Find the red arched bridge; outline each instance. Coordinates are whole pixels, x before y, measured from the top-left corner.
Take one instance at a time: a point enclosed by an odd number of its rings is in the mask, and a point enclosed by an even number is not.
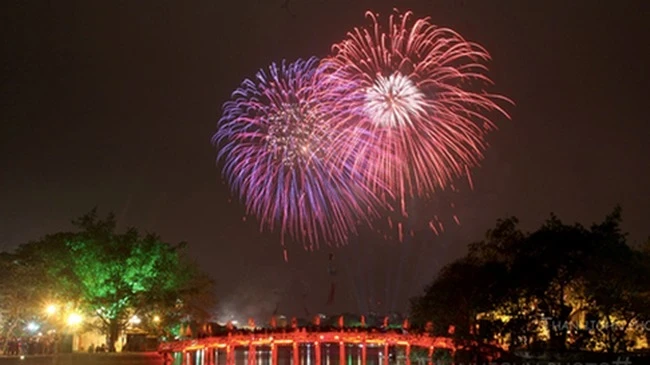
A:
[[[415,361],[420,364],[433,364],[434,353],[441,350],[453,357],[456,351],[461,347],[450,338],[421,334],[410,334],[398,331],[388,332],[360,329],[345,329],[326,331],[312,330],[308,331],[304,328],[288,331],[269,331],[241,333],[231,332],[220,336],[165,343],[161,344],[158,351],[165,355],[166,362],[173,359],[174,364],[190,365],[257,365],[261,364],[280,365],[320,364],[332,365],[336,364],[341,365],[353,363],[387,365],[392,357],[403,357],[401,363],[408,365]]]

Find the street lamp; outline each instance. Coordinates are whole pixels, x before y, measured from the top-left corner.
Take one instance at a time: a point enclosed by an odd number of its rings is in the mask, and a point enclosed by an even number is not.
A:
[[[68,316],[67,321],[68,325],[73,326],[79,325],[83,320],[83,317],[80,315],[76,313],[72,313]]]
[[[56,305],[52,304],[49,304],[45,309],[45,313],[48,315],[53,315],[57,312],[57,308]]]
[[[36,332],[40,327],[37,323],[33,322],[29,322],[27,326],[27,330],[31,332]]]

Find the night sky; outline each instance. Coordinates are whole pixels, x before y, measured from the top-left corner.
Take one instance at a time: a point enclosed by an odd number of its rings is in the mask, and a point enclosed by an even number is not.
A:
[[[3,1],[0,7],[0,31],[3,49],[0,106],[0,249],[7,250],[48,233],[71,229],[70,221],[97,206],[102,214],[116,212],[121,229],[131,225],[161,234],[166,241],[189,241],[191,256],[216,280],[220,318],[267,317],[277,306],[279,313],[301,316],[318,313],[406,310],[409,297],[418,294],[444,264],[464,253],[469,242],[480,239],[498,218],[516,215],[525,229],[536,229],[553,211],[564,221],[588,224],[600,220],[620,202],[631,243],[648,238],[650,167],[648,110],[650,49],[650,1],[412,1],[290,0],[288,10],[281,0],[212,1],[188,3],[177,1],[69,1],[45,2]],[[473,170],[474,192],[459,182],[460,193],[443,193],[427,206],[414,202],[414,220],[426,220],[435,213],[448,220],[455,213],[462,224],[447,223],[445,233],[436,237],[429,229],[415,226],[416,236],[401,243],[366,232],[343,248],[326,248],[306,253],[298,243],[289,247],[289,262],[285,264],[277,233],[259,233],[255,218],[242,219],[245,211],[222,181],[210,140],[220,116],[221,105],[242,80],[273,61],[313,56],[324,57],[351,27],[367,24],[363,14],[368,8],[386,15],[394,6],[431,18],[434,24],[449,27],[486,47],[493,57],[489,74],[496,84],[493,90],[513,98],[512,121],[498,120],[499,131],[489,136],[490,148],[481,167]],[[335,305],[325,306],[331,279],[327,269],[329,252],[335,253],[337,289]]]

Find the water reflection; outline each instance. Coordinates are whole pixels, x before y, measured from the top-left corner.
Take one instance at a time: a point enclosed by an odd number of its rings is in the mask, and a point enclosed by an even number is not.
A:
[[[173,354],[171,364],[176,365],[248,365],[252,364],[261,365],[388,365],[427,365],[428,359],[419,360],[409,355],[411,361],[407,361],[407,357],[403,346],[366,345],[364,362],[364,349],[362,345],[350,344],[341,346],[337,343],[321,343],[318,347],[313,344],[302,344],[294,347],[290,345],[280,345],[276,346],[277,356],[277,363],[273,364],[272,350],[270,346],[258,346],[252,355],[248,347],[244,346],[235,347],[231,364],[227,360],[227,352],[225,348],[207,349],[188,351],[184,354],[179,352]],[[294,349],[298,349],[298,354],[294,357]],[[320,351],[320,362],[316,357]]]

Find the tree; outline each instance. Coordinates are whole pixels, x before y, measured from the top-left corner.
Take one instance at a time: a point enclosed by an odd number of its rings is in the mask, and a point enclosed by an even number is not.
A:
[[[615,352],[624,351],[633,346],[636,339],[629,332],[634,332],[636,323],[644,318],[647,310],[649,288],[646,278],[650,276],[643,251],[635,251],[626,244],[626,236],[621,229],[621,211],[618,207],[601,223],[593,225],[591,229],[593,242],[595,249],[586,261],[588,268],[585,272],[586,293],[589,297],[590,307],[589,315],[590,319],[591,338],[588,344],[588,348],[597,350],[601,348],[609,352]],[[642,335],[644,331],[637,329],[637,336]]]
[[[517,221],[514,217],[498,221],[495,228],[487,232],[485,240],[471,244],[467,256],[449,264],[443,268],[436,279],[425,289],[424,294],[411,300],[411,315],[415,323],[421,325],[432,320],[436,334],[446,334],[449,326],[455,326],[454,337],[459,338],[474,338],[489,341],[504,330],[504,321],[498,322],[503,318],[491,318],[487,320],[482,317],[483,313],[493,311],[504,304],[511,294],[512,283],[510,282],[509,269],[512,264],[512,253],[524,236],[517,228]]]
[[[107,332],[109,348],[113,349],[118,336],[132,316],[138,315],[149,309],[164,310],[166,314],[179,313],[181,308],[187,305],[188,298],[202,289],[192,284],[208,284],[195,281],[197,272],[190,262],[182,259],[182,250],[186,244],[171,245],[160,240],[158,236],[151,234],[142,236],[132,228],[121,234],[115,232],[116,224],[114,215],[110,215],[104,220],[97,219],[95,210],[79,219],[76,223],[82,230],[75,239],[66,242],[74,261],[72,269],[83,298],[83,304],[89,312],[95,313],[101,321],[101,328]]]
[[[412,319],[421,325],[429,321],[434,322],[434,329],[437,334],[446,334],[450,325],[455,327],[455,336],[459,338],[465,338],[472,334],[469,328],[475,328],[477,323],[477,315],[482,312],[491,308],[491,303],[496,297],[501,295],[498,283],[506,272],[505,267],[497,263],[482,265],[470,259],[463,259],[452,263],[442,269],[437,280],[427,287],[423,296],[412,300]]]
[[[630,350],[642,335],[631,330],[635,321],[649,314],[650,286],[645,278],[650,277],[650,244],[636,251],[627,245],[626,236],[620,229],[621,211],[618,206],[603,222],[592,225],[589,230],[578,224],[566,225],[553,215],[538,229],[531,233],[523,233],[517,227],[518,220],[514,217],[497,221],[496,227],[488,231],[484,240],[470,245],[468,254],[445,267],[422,295],[413,299],[411,309],[414,318],[421,323],[432,320],[445,326],[454,325],[462,329],[478,320],[481,329],[474,338],[490,339],[497,335],[503,340],[507,339],[511,349],[522,348],[528,349],[543,348],[562,351],[567,348],[615,351]]]
[[[581,225],[565,225],[553,214],[539,229],[531,234],[521,243],[511,274],[515,277],[520,278],[517,287],[518,294],[525,297],[534,298],[540,312],[555,323],[562,324],[549,326],[550,347],[561,351],[566,348],[569,326],[564,324],[570,323],[572,318],[585,309],[585,303],[578,298],[581,292],[580,283],[580,276],[586,258],[592,249],[588,237],[588,233]]]
[[[43,287],[40,282],[41,275],[37,267],[32,267],[23,262],[18,255],[6,253],[0,254],[0,272],[2,272],[0,283],[0,316],[3,322],[3,338],[9,338],[18,335],[27,324],[31,320],[37,315],[37,310],[33,304],[38,302],[42,298],[42,294]],[[4,341],[5,347],[9,341]]]
[[[133,227],[122,233],[116,233],[116,220],[112,213],[102,220],[98,218],[96,208],[73,223],[79,228],[79,232],[50,235],[39,241],[26,244],[18,248],[17,252],[31,268],[41,268],[50,282],[50,298],[71,303],[73,307],[83,311],[88,317],[97,319],[95,326],[106,334],[109,349],[114,351],[117,338],[132,317],[137,315],[147,318],[163,327],[186,317],[199,315],[205,317],[206,308],[213,304],[212,283],[188,258],[184,251],[185,243],[173,245],[163,241],[155,234],[142,235]],[[201,304],[197,303],[196,298],[201,298]],[[29,285],[30,290],[37,286]]]

